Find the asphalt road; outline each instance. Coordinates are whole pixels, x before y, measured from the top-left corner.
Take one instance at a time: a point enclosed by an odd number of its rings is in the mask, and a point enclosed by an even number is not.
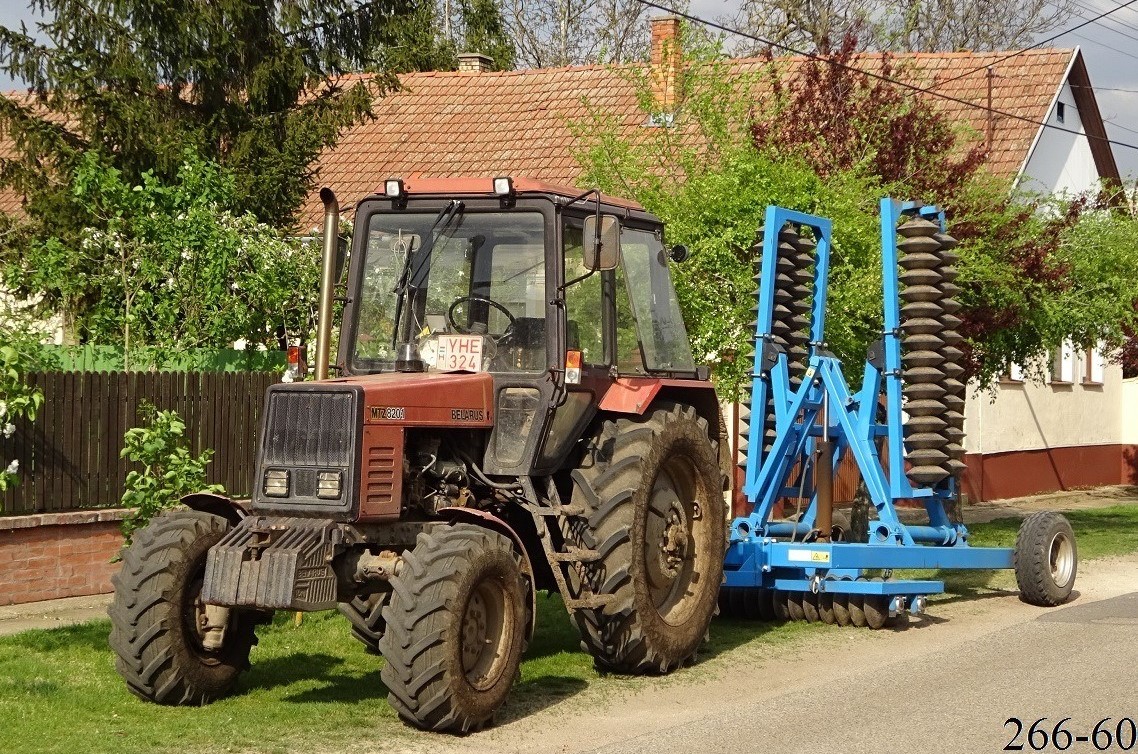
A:
[[[1112,737],[1120,717],[1138,721],[1138,556],[1087,563],[1080,573],[1076,597],[1066,606],[1045,610],[1022,603],[1013,592],[996,591],[974,599],[932,605],[932,614],[897,631],[833,628],[791,650],[738,648],[716,658],[689,676],[654,683],[631,693],[605,691],[603,680],[578,697],[464,739],[436,739],[407,750],[479,752],[577,752],[726,754],[796,752],[999,752],[1012,742],[1034,751],[1026,737],[1031,724],[1043,717],[1048,735],[1063,717],[1072,736],[1090,736],[1099,720],[1110,717]],[[1072,740],[1066,752],[1097,751],[1091,741]],[[1013,716],[1024,722],[1022,734],[1014,742],[1015,726],[1004,722]],[[1106,751],[1124,751],[1116,742]],[[1043,751],[1058,751],[1049,742]]]
[[[1013,716],[1022,722],[1022,733],[1014,742],[1032,751],[1026,737],[1033,722],[1044,717],[1049,721],[1040,727],[1050,732],[1062,718],[1071,718],[1065,729],[1075,736],[1090,736],[1097,722],[1110,716],[1112,732],[1121,717],[1138,722],[1138,592],[1092,603],[1078,604],[978,637],[964,645],[941,649],[930,634],[927,650],[896,661],[871,662],[858,671],[837,673],[822,684],[714,712],[699,720],[643,735],[603,748],[608,752],[691,751],[712,754],[746,751],[816,752],[823,751],[874,752],[891,751],[998,752],[1013,741],[1018,726],[1004,721]],[[1069,751],[1095,751],[1092,741],[1071,741]],[[1045,739],[1037,733],[1033,742],[1040,745]]]

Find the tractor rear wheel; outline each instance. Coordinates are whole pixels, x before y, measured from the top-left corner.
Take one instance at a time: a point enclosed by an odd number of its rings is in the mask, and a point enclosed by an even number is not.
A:
[[[111,578],[116,590],[109,614],[113,623],[109,642],[116,655],[116,668],[132,693],[146,700],[169,705],[204,705],[231,691],[240,673],[247,669],[251,647],[256,643],[254,614],[230,608],[221,647],[210,651],[203,644],[207,610],[200,599],[208,550],[223,537],[230,525],[223,517],[182,508],[156,516],[147,526],[135,533],[130,547],[124,552],[121,570]]]
[[[716,607],[726,543],[726,509],[716,451],[709,438],[707,423],[691,406],[661,402],[645,416],[606,421],[591,442],[586,462],[573,472],[573,503],[583,506],[582,523],[566,532],[568,541],[599,553],[598,559],[582,563],[579,576],[592,594],[609,596],[610,601],[599,609],[578,609],[573,614],[585,650],[591,653],[599,669],[625,673],[667,673],[692,659],[705,637]]]
[[[386,661],[380,675],[389,692],[388,701],[403,720],[422,729],[464,733],[484,727],[503,704],[518,672],[525,646],[528,621],[528,591],[519,556],[509,539],[494,531],[464,523],[420,533],[415,547],[404,554],[404,565],[399,575],[393,576],[390,603],[381,610],[387,627],[377,644]]]

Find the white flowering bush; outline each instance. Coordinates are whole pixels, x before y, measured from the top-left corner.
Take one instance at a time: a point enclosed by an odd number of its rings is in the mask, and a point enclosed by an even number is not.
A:
[[[43,401],[43,393],[27,385],[24,365],[19,351],[11,345],[0,345],[0,434],[6,439],[11,437],[16,430],[15,421],[21,418],[34,419]],[[0,492],[6,491],[16,484],[19,467],[17,460],[0,458],[0,463],[5,465],[0,474]]]
[[[276,347],[290,337],[305,337],[311,330],[317,304],[320,248],[286,238],[250,214],[235,214],[227,208],[238,205],[233,175],[188,151],[174,181],[166,184],[148,172],[140,182],[131,182],[92,152],[85,155],[74,175],[73,192],[89,209],[93,221],[81,230],[77,243],[51,238],[35,251],[38,261],[57,266],[55,279],[84,281],[83,306],[74,323],[78,336],[91,342],[120,344],[128,355],[139,348],[154,351],[230,347],[235,341]]]

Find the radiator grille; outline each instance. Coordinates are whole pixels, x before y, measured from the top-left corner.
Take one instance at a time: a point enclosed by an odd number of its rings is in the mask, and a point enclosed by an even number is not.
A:
[[[355,393],[350,391],[285,390],[270,390],[262,462],[266,466],[351,467],[355,445],[356,419]]]

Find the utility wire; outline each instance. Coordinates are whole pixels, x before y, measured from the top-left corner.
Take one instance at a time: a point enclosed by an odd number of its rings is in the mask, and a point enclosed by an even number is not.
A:
[[[807,52],[745,32],[684,12],[657,3],[652,0],[635,0],[640,4],[660,10],[682,18],[726,33],[736,35],[796,55],[851,71],[879,81],[958,104],[1022,122],[1100,141],[1117,146],[1138,150],[1138,145],[1113,140],[1106,137],[1090,134],[1041,121],[955,97],[866,70],[828,58],[820,54]],[[1130,0],[1129,5],[1138,0]]]
[[[1018,56],[1028,51],[1042,47],[1065,35],[1097,22],[1118,11],[1133,5],[1137,0],[1128,0],[1128,2],[1109,9],[1090,19],[1086,20],[1082,23],[1023,49],[1013,52],[986,65],[981,66],[935,84],[936,87],[961,79]]]
[[[1138,36],[1120,30],[1103,24],[1099,22],[1100,27],[1104,30],[1124,37],[1133,41],[1138,41]],[[1086,18],[1086,17],[1074,11],[1074,15],[1079,18]],[[1124,26],[1123,28],[1129,28],[1135,31],[1138,31],[1135,27]],[[1114,19],[1104,19],[1116,22]]]
[[[1097,40],[1094,40],[1079,34],[1073,34],[1073,36],[1084,41],[1084,42],[1104,48],[1133,59],[1138,60],[1138,56],[1126,51]]]

